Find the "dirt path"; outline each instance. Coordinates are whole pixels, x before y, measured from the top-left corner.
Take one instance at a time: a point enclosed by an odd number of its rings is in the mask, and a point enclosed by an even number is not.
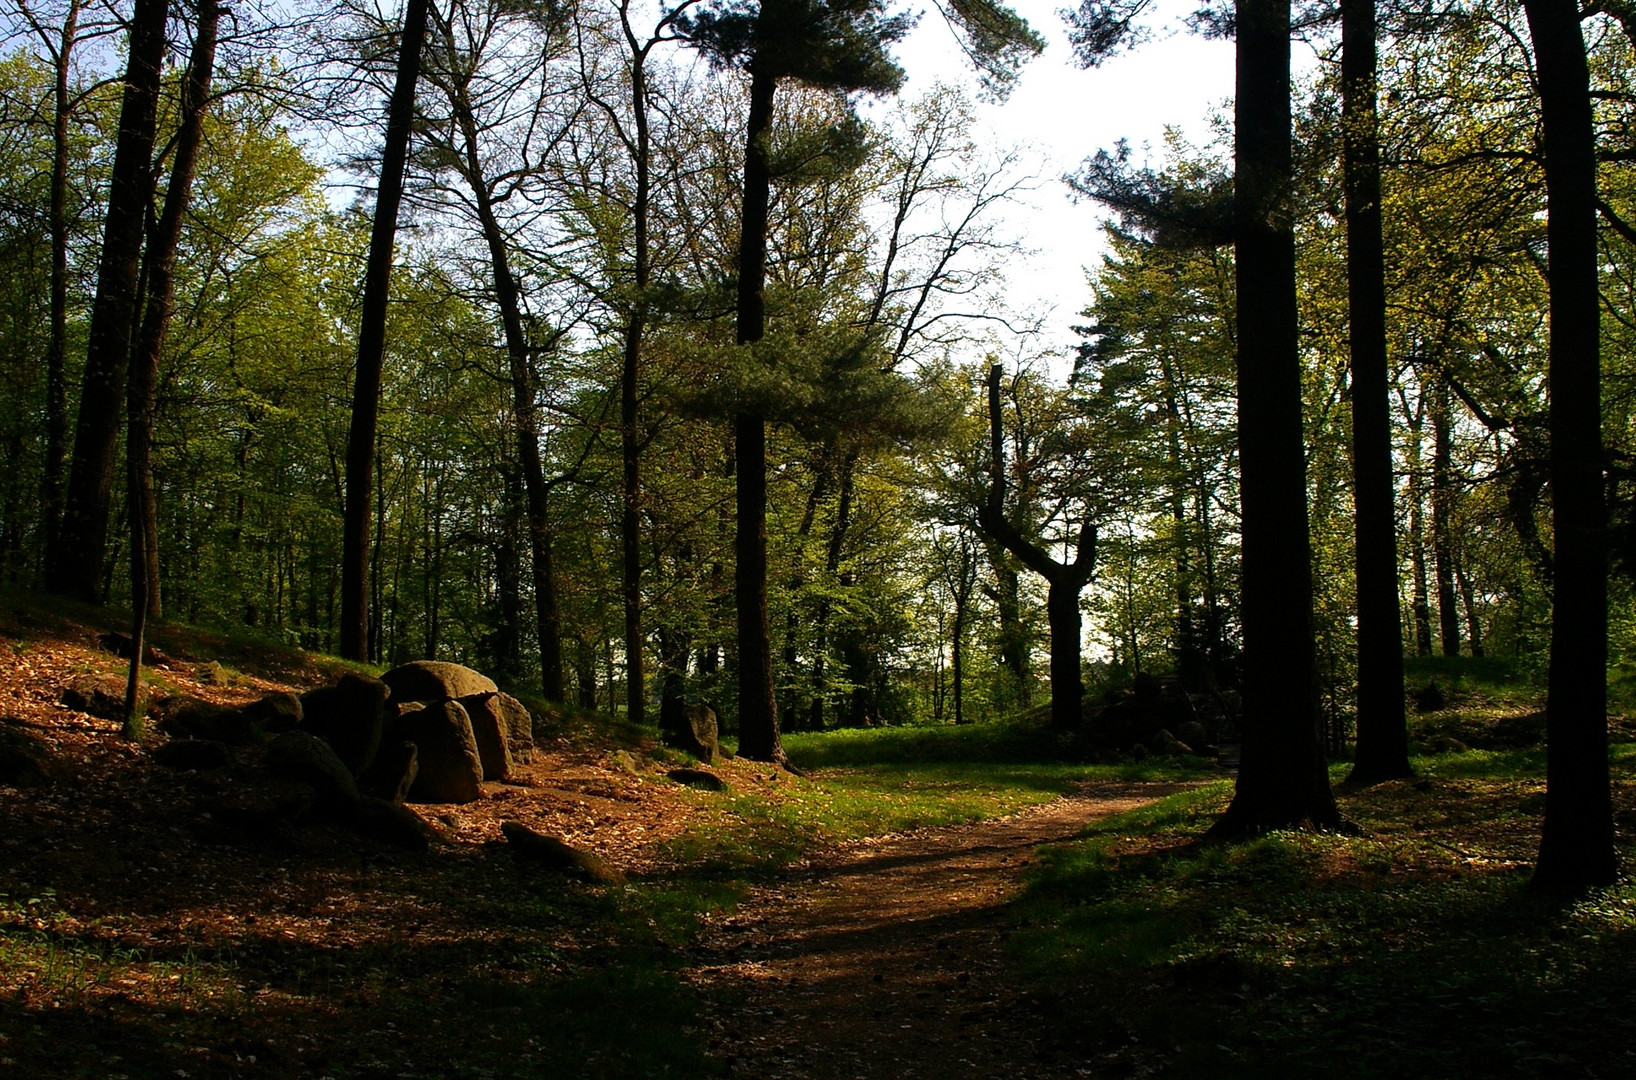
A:
[[[1003,963],[1004,905],[1021,889],[1020,874],[1038,845],[1071,839],[1087,822],[1143,805],[1187,785],[1101,784],[1003,820],[930,829],[843,847],[819,859],[782,884],[760,890],[739,912],[707,933],[694,979],[740,1005],[713,1022],[733,1077],[838,1080],[960,1077],[1041,1080],[1090,1075],[1083,1062],[1057,1061],[1042,1036],[1045,1022]]]

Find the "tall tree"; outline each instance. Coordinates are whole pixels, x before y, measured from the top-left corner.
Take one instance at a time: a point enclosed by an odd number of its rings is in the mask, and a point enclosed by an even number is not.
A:
[[[168,9],[167,0],[137,0],[129,25],[127,66],[105,223],[73,451],[59,546],[48,554],[47,587],[54,592],[100,603],[119,421],[125,394],[125,380],[137,307],[144,224],[154,187],[153,158]]]
[[[363,661],[369,659],[369,571],[371,514],[374,508],[375,446],[380,400],[390,274],[413,116],[415,90],[428,17],[429,0],[407,0],[393,90],[389,106],[365,278],[345,470],[345,505],[343,518],[340,653],[344,658]]]
[[[1048,582],[1047,614],[1051,637],[1050,650],[1051,717],[1053,726],[1068,729],[1081,722],[1083,691],[1080,667],[1081,630],[1080,595],[1094,574],[1097,550],[1097,528],[1091,513],[1086,509],[1076,536],[1072,561],[1057,562],[1010,518],[1005,507],[1007,483],[1001,403],[1002,366],[994,363],[989,370],[986,389],[990,431],[990,479],[985,501],[976,517],[980,528]]]
[[[1321,827],[1339,825],[1340,817],[1329,785],[1322,747],[1312,615],[1312,561],[1308,523],[1294,243],[1290,55],[1290,6],[1288,0],[1245,0],[1236,7],[1236,56],[1234,225],[1242,557],[1243,704],[1241,765],[1234,798],[1215,828],[1220,835],[1237,835],[1310,822]]]
[[[1595,134],[1588,66],[1578,4],[1572,0],[1524,0],[1538,73],[1548,211],[1550,458],[1551,498],[1555,545],[1547,703],[1547,789],[1545,819],[1534,881],[1550,888],[1573,889],[1613,884],[1618,872],[1610,789],[1606,711],[1607,611],[1607,521],[1601,417],[1600,313]]]
[[[1357,729],[1353,780],[1369,782],[1410,775],[1404,693],[1404,675],[1391,432],[1377,97],[1376,0],[1345,0],[1341,3],[1344,189],[1347,248],[1348,315],[1351,379],[1357,614]]]
[[[891,92],[901,85],[903,73],[886,54],[886,47],[908,30],[906,19],[883,17],[878,0],[765,0],[753,13],[737,8],[720,9],[689,20],[691,37],[719,64],[748,67],[750,79],[740,224],[735,340],[740,347],[756,345],[765,334],[767,228],[772,176],[770,148],[775,93],[780,78],[841,91]],[[742,412],[733,417],[736,525],[735,607],[737,612],[740,753],[753,760],[783,761],[772,665],[767,595],[766,470],[766,421],[760,413]]]

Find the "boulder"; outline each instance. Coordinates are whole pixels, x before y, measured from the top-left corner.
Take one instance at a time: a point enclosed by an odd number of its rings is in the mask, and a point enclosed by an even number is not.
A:
[[[1151,748],[1158,754],[1165,756],[1175,756],[1192,755],[1192,748],[1183,743],[1167,729],[1160,729],[1153,737],[1150,743]]]
[[[360,791],[367,796],[396,803],[404,802],[418,774],[418,749],[413,742],[401,742],[382,748],[369,768],[359,779]]]
[[[435,661],[415,661],[388,671],[380,678],[391,690],[391,700],[395,702],[412,701],[430,702],[457,699],[473,695],[497,692],[499,688],[491,679],[470,668],[451,663]]]
[[[679,722],[663,733],[666,744],[688,753],[709,764],[718,763],[722,757],[718,739],[718,723],[713,710],[703,704],[685,703],[680,708]]]
[[[335,685],[310,691],[301,697],[301,729],[324,739],[354,776],[360,775],[369,765],[381,743],[388,687],[382,681],[348,672]]]
[[[303,719],[302,702],[297,695],[287,692],[277,692],[245,706],[239,711],[251,725],[266,732],[276,734],[297,728]]]
[[[111,674],[81,674],[70,680],[60,693],[59,703],[67,707],[105,720],[122,721],[124,717],[124,698],[127,680],[126,676]]]
[[[133,639],[127,634],[115,631],[99,635],[97,640],[101,648],[123,659],[130,659],[133,649]],[[146,641],[143,648],[143,663],[147,665],[169,667],[172,662],[169,656]]]
[[[58,769],[48,746],[43,740],[29,732],[8,726],[0,727],[0,783],[22,788],[46,785],[56,778]]]
[[[626,881],[624,874],[592,853],[574,847],[559,838],[538,832],[519,822],[507,821],[501,824],[502,834],[517,856],[550,868],[571,873],[589,882],[597,884],[622,884]]]
[[[706,770],[689,768],[672,769],[666,774],[668,778],[683,785],[705,790],[721,792],[729,790],[729,785],[719,776]]]
[[[1185,744],[1197,753],[1203,754],[1205,747],[1210,744],[1210,739],[1204,725],[1197,721],[1189,721],[1179,726],[1176,730],[1176,736],[1179,741]]]
[[[306,784],[316,792],[318,808],[332,812],[350,814],[357,804],[359,793],[352,774],[326,741],[314,734],[304,731],[291,731],[280,735],[268,745],[263,758],[263,767],[272,775]]]
[[[226,767],[233,760],[226,744],[212,740],[183,738],[171,740],[153,749],[151,756],[154,762],[164,767],[180,771],[209,771]]]
[[[217,686],[228,685],[232,680],[231,675],[219,661],[213,660],[197,665],[194,670],[195,678],[204,685]]]
[[[383,843],[413,851],[426,851],[435,835],[433,828],[406,806],[381,799],[365,797],[359,801],[351,826],[360,834]]]
[[[1414,706],[1417,713],[1426,713],[1440,711],[1447,707],[1448,702],[1445,693],[1435,680],[1428,683],[1425,687],[1412,691]]]
[[[459,700],[469,718],[482,765],[484,780],[495,781],[507,779],[511,773],[513,758],[509,750],[509,733],[499,700],[503,696],[495,692],[476,695],[470,695]]]
[[[255,740],[254,727],[242,710],[189,697],[173,696],[164,699],[155,705],[159,729],[174,739],[194,739],[224,743],[230,745],[245,745]]]
[[[473,719],[474,729],[477,722],[473,708],[487,709],[496,715],[499,728],[505,737],[506,748],[513,763],[526,764],[532,760],[534,746],[533,733],[533,719],[527,708],[517,699],[501,691],[476,695],[469,695],[459,699]]]
[[[418,752],[418,773],[408,793],[408,802],[463,803],[480,799],[483,768],[469,718],[459,702],[450,700],[437,703],[399,718],[391,728],[391,740],[414,742]]]

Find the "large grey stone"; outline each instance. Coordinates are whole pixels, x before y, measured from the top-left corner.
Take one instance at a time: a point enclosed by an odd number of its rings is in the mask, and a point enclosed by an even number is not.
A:
[[[399,718],[392,726],[390,737],[395,742],[413,742],[418,750],[418,773],[409,791],[408,802],[462,803],[473,801],[481,797],[482,764],[468,715],[459,703],[451,700],[439,702]]]
[[[388,687],[380,680],[347,673],[333,686],[310,691],[301,697],[302,718],[300,728],[326,740],[354,776],[360,775],[370,764],[381,742]]]
[[[459,701],[469,717],[482,764],[484,780],[496,781],[507,779],[510,775],[513,763],[507,720],[500,702],[502,695],[495,693],[466,696]]]
[[[352,774],[326,741],[307,731],[291,731],[280,735],[269,744],[263,757],[263,767],[273,775],[307,784],[316,791],[319,808],[333,812],[350,813],[357,804],[359,793]]]
[[[574,847],[559,838],[538,832],[519,822],[507,821],[501,824],[502,834],[518,856],[552,869],[569,872],[589,882],[600,884],[622,884],[626,880],[624,874],[594,854]]]
[[[393,669],[382,676],[382,680],[390,689],[392,702],[418,701],[433,702],[498,691],[498,687],[491,679],[472,669],[458,664],[436,661],[415,661]]]

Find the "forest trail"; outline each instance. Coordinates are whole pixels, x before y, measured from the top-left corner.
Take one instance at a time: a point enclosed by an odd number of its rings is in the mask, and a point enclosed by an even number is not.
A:
[[[728,1059],[732,1077],[843,1080],[958,1077],[1045,1080],[1092,1075],[1084,1060],[1060,1060],[1045,1037],[1051,1027],[1004,961],[1005,907],[1022,889],[1022,873],[1040,845],[1069,840],[1091,821],[1136,808],[1191,785],[1108,781],[1004,819],[923,830],[848,844],[820,855],[779,884],[758,889],[735,914],[707,930],[692,977],[696,984],[716,992],[732,1011],[713,1017],[715,1049]]]

